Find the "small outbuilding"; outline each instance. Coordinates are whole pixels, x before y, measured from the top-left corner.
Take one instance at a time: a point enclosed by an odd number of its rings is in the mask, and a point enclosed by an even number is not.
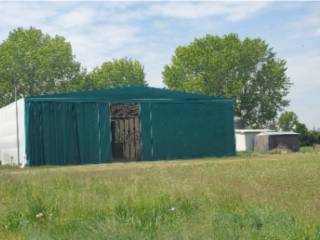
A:
[[[235,141],[233,117],[233,100],[228,98],[207,96],[200,94],[189,93],[146,87],[127,87],[56,94],[28,97],[22,99],[18,109],[19,117],[18,125],[20,130],[20,160],[17,159],[17,147],[14,140],[17,131],[15,117],[14,105],[0,109],[0,125],[7,125],[0,131],[6,131],[6,134],[0,133],[0,150],[5,160],[0,159],[4,163],[8,163],[33,166],[38,165],[61,165],[72,164],[105,163],[120,161],[135,161],[191,158],[235,155]],[[10,136],[10,143],[5,140],[6,136]],[[11,111],[8,116],[7,109]]]
[[[288,149],[292,151],[298,151],[300,146],[299,137],[298,139],[299,134],[294,132],[265,132],[257,135],[255,139],[255,150],[260,152],[264,152],[272,150],[278,148],[284,148]]]
[[[255,138],[258,134],[266,132],[272,132],[272,130],[266,129],[237,129],[235,130],[236,144],[236,150],[239,151],[254,151],[255,142]]]

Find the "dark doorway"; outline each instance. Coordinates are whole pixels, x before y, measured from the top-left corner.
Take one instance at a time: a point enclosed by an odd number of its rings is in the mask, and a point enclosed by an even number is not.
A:
[[[135,104],[111,104],[111,120],[112,142],[112,157],[113,161],[124,161],[122,162],[131,161],[135,161],[140,160],[140,128],[139,109],[139,105]]]

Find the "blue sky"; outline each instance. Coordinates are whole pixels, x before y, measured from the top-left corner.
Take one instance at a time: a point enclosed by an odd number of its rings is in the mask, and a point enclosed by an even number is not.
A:
[[[86,68],[90,70],[108,60],[127,56],[141,61],[145,65],[146,79],[150,86],[163,87],[161,72],[164,65],[169,63],[176,47],[190,43],[193,39],[209,34],[223,35],[231,32],[236,33],[242,38],[249,37],[259,37],[267,41],[276,52],[277,57],[287,59],[287,73],[294,85],[288,97],[291,103],[288,109],[296,112],[301,120],[311,128],[315,127],[320,128],[320,109],[318,105],[320,101],[320,2],[154,2],[43,2],[5,3],[1,2],[0,7],[0,41],[6,39],[9,31],[19,26],[26,27],[36,27],[51,35],[61,34],[71,43],[77,60]]]

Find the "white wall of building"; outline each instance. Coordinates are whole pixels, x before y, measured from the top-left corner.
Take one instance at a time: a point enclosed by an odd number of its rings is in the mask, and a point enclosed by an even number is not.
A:
[[[246,144],[245,135],[241,133],[236,133],[235,136],[236,134],[235,138],[236,142],[236,151],[246,151]]]
[[[256,135],[257,135],[264,132],[270,132],[273,130],[265,129],[236,129],[235,132],[236,146],[236,150],[239,151],[254,151],[255,139]]]
[[[17,143],[16,112],[16,106],[14,102],[0,109],[0,160],[1,164],[6,165],[18,165],[17,148]],[[24,113],[25,107],[25,103],[24,99],[20,99],[17,103],[18,103],[18,120],[19,128],[20,160],[20,165],[25,166],[26,164],[25,139],[25,117]]]

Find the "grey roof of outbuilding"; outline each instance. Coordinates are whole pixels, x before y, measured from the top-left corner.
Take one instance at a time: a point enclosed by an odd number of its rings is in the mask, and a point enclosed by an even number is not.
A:
[[[299,135],[299,133],[293,132],[283,132],[280,131],[276,132],[263,132],[257,135]]]

